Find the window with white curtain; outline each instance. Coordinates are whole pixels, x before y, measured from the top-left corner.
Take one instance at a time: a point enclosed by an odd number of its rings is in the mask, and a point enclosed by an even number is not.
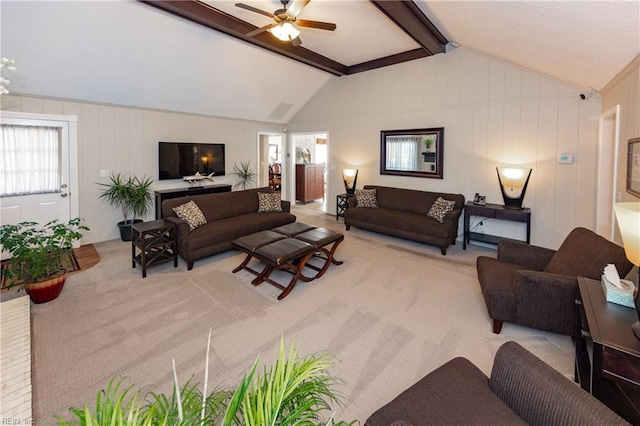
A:
[[[60,159],[61,141],[61,128],[54,127],[2,124],[0,128],[0,197],[61,192],[61,163]]]
[[[419,153],[421,149],[421,136],[406,136],[388,136],[386,140],[386,169],[406,171],[412,171],[419,170]]]

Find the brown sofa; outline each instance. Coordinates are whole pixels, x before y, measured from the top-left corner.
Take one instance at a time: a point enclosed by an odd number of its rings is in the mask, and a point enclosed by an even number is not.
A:
[[[482,256],[477,257],[477,274],[489,315],[493,319],[493,333],[500,333],[504,321],[513,322],[522,325],[562,334],[573,335],[575,326],[575,300],[578,292],[577,275],[599,280],[606,264],[614,264],[622,278],[626,276],[633,266],[626,258],[623,248],[587,229],[578,227],[571,231],[557,251],[516,241],[500,240],[498,245],[497,258]]]
[[[630,424],[588,393],[515,342],[507,342],[500,347],[496,353],[490,379],[466,358],[455,358],[432,372],[371,415],[365,422],[365,426],[436,425],[594,425],[626,425]]]
[[[465,202],[464,196],[460,194],[450,194],[380,186],[366,185],[363,189],[376,189],[378,208],[358,208],[355,196],[349,199],[349,205],[344,217],[347,231],[352,226],[440,247],[442,255],[446,255],[446,250],[450,244],[454,244],[457,236],[459,219]],[[438,197],[455,202],[454,210],[446,215],[443,224],[426,215]]]
[[[232,192],[200,195],[164,200],[162,204],[162,210],[164,218],[176,224],[176,235],[178,254],[187,262],[188,270],[193,268],[194,261],[209,256],[232,249],[231,242],[241,236],[295,222],[296,217],[290,213],[290,201],[281,201],[283,212],[258,213],[258,192],[273,192],[270,187],[261,188]],[[206,219],[207,223],[191,231],[187,222],[178,218],[172,209],[190,201],[194,201],[203,213]]]

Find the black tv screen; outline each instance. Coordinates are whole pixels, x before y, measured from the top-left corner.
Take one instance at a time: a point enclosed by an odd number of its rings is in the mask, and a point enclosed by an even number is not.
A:
[[[159,180],[174,179],[180,179],[186,176],[194,175],[197,172],[204,175],[208,175],[213,172],[215,177],[225,175],[225,144],[199,143],[159,142]]]

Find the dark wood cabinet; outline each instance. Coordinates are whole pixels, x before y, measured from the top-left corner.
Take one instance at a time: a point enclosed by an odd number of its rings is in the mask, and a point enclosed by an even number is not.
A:
[[[318,199],[324,199],[324,164],[296,164],[296,200],[304,203]]]
[[[218,184],[214,185],[211,185],[199,187],[179,188],[175,189],[159,190],[155,190],[156,214],[156,219],[162,219],[162,201],[166,199],[170,199],[188,196],[226,192],[231,192],[231,185],[225,184]]]

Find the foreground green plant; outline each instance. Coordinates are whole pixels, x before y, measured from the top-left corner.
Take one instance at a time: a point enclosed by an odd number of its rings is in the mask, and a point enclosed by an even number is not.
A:
[[[210,339],[209,335],[205,372],[205,384],[202,392],[188,381],[183,387],[179,387],[174,363],[174,387],[170,397],[149,391],[144,394],[144,402],[140,402],[140,395],[145,391],[145,387],[134,391],[132,386],[124,387],[122,378],[113,378],[106,389],[98,392],[93,410],[86,405],[82,408],[69,408],[77,419],[68,421],[57,415],[59,425],[112,425],[116,426],[183,425],[263,426],[270,425],[349,425],[357,423],[334,422],[332,418],[323,421],[322,414],[331,409],[331,403],[341,404],[341,397],[334,387],[341,381],[327,373],[334,359],[330,354],[315,354],[298,359],[298,347],[293,343],[287,352],[283,338],[280,342],[277,361],[270,369],[265,367],[262,374],[256,374],[258,358],[243,379],[235,390],[215,389],[207,395],[208,367]]]

